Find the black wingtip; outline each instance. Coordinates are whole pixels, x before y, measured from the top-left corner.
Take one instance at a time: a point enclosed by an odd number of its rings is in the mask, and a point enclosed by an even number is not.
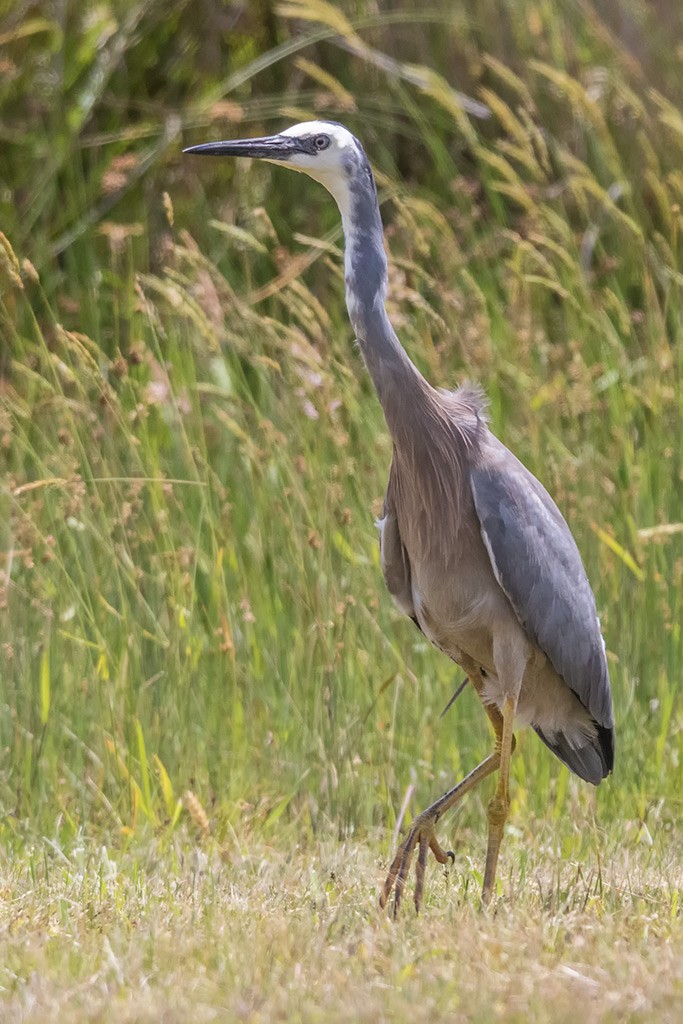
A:
[[[546,745],[572,772],[585,781],[596,786],[611,773],[613,765],[614,739],[613,730],[598,726],[597,735],[582,746],[578,747],[572,746],[563,732],[552,736],[552,740],[546,736],[540,728],[533,726],[536,733]]]
[[[605,776],[611,773],[614,767],[615,749],[615,732],[613,727],[598,726],[598,741],[602,753],[603,761],[605,768]]]

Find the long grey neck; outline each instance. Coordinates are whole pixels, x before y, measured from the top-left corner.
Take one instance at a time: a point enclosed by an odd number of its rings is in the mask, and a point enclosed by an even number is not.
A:
[[[385,309],[387,289],[387,264],[383,241],[383,231],[375,184],[368,164],[360,168],[349,183],[348,202],[340,203],[345,239],[345,280],[347,308],[366,365],[383,408],[390,431],[396,441],[402,415],[401,409],[417,391],[428,385],[403,348],[392,327]]]

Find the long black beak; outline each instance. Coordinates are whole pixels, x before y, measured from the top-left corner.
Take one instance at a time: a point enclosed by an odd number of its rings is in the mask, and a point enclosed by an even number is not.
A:
[[[184,154],[261,158],[275,160],[286,160],[291,156],[301,151],[301,143],[298,139],[282,135],[243,140],[212,142],[189,147],[183,150]]]

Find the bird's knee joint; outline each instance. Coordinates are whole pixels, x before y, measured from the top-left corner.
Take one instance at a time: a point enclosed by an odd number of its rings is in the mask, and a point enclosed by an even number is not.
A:
[[[500,759],[502,751],[502,738],[498,737],[495,744],[495,752]],[[510,753],[511,755],[515,750],[517,745],[517,741],[514,733],[511,738]]]

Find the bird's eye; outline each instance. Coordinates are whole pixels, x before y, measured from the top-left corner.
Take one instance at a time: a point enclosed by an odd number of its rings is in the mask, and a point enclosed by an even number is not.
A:
[[[321,151],[327,148],[330,144],[330,137],[326,135],[322,134],[314,138],[314,146],[316,150]]]

